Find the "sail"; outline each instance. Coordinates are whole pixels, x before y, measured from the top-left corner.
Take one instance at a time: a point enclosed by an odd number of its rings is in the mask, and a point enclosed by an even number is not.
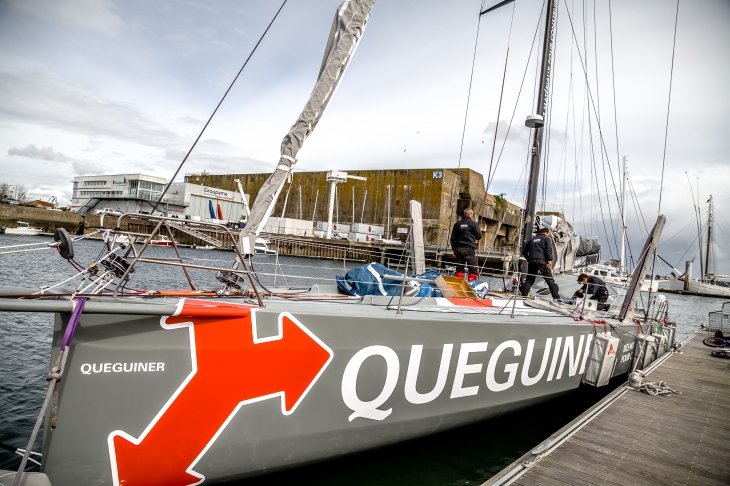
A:
[[[337,10],[325,51],[318,78],[310,98],[296,121],[282,141],[280,159],[276,169],[261,188],[251,209],[248,222],[241,233],[241,237],[249,237],[260,233],[273,210],[278,197],[297,160],[297,155],[304,142],[314,129],[332,98],[359,43],[369,18],[375,0],[345,0]]]

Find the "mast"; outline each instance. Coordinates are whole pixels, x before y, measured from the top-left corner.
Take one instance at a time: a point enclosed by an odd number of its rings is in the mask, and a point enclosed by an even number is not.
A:
[[[547,15],[544,36],[538,100],[535,114],[528,116],[525,122],[526,126],[534,129],[531,153],[530,174],[528,182],[528,190],[523,228],[523,241],[527,241],[532,235],[534,225],[542,146],[544,121],[547,110],[547,105],[551,72],[551,61],[554,37],[556,15],[558,3],[553,0],[547,0]]]
[[[696,177],[696,183],[697,187],[696,204],[695,206],[697,214],[698,233],[699,255],[700,265],[701,269],[700,276],[700,280],[705,280],[706,269],[703,265],[703,250],[701,226],[701,211],[700,202],[699,181],[699,177]]]
[[[528,182],[527,200],[524,212],[524,218],[522,232],[523,237],[522,241],[529,239],[532,235],[534,224],[537,194],[539,179],[541,151],[541,146],[543,138],[543,129],[549,91],[551,72],[551,61],[555,30],[555,22],[558,4],[555,0],[547,0],[547,15],[545,26],[539,87],[539,94],[537,102],[536,113],[528,116],[525,122],[526,127],[534,128],[531,156],[530,171]],[[510,3],[515,0],[504,0],[481,12],[480,16]]]
[[[706,254],[705,255],[705,274],[708,275],[710,274],[710,262],[711,260],[710,253],[712,249],[712,239],[713,235],[712,233],[714,218],[714,207],[713,198],[711,194],[707,202],[709,203],[708,214]]]
[[[623,155],[623,175],[622,184],[621,207],[622,212],[621,219],[621,223],[622,227],[621,236],[620,261],[619,266],[619,273],[622,274],[624,270],[626,231],[627,228],[626,223],[626,213],[625,198],[627,183],[626,161],[627,157]]]

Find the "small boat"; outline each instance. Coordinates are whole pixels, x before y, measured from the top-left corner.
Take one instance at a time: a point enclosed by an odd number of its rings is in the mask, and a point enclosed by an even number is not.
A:
[[[115,242],[119,244],[123,244],[138,243],[137,238],[131,237],[127,235],[122,234],[117,236]]]
[[[173,246],[173,242],[172,241],[169,237],[162,235],[158,235],[158,239],[150,241],[149,245],[156,246]]]
[[[268,245],[268,241],[263,238],[258,237],[255,241],[255,247],[254,245],[255,254],[260,255],[277,255],[277,250],[269,249]]]
[[[211,245],[197,245],[193,244],[191,247],[192,249],[203,250],[213,250],[218,248],[218,247]]]
[[[28,222],[18,221],[18,227],[14,228],[6,228],[4,234],[33,236],[37,236],[43,233],[43,230],[39,228],[35,228],[30,226]]]
[[[596,276],[608,284],[612,284],[618,286],[627,286],[631,276],[623,272],[623,273],[616,267],[604,264],[592,264],[594,265],[589,265],[583,269],[578,269],[580,273],[584,273],[592,276]],[[658,289],[658,283],[655,278],[647,279],[645,278],[641,284],[641,292],[656,292]]]

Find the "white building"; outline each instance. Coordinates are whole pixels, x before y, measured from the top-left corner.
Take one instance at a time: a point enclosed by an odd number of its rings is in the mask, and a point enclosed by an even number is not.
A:
[[[139,174],[120,174],[116,175],[100,175],[75,177],[73,181],[73,189],[71,203],[71,210],[77,212],[83,208],[82,212],[91,212],[89,206],[97,206],[101,199],[107,200],[116,199],[151,201],[156,202],[164,189],[166,182],[164,178]]]
[[[142,174],[118,174],[118,175],[75,176],[70,210],[83,213],[92,213],[97,210],[107,208],[127,213],[150,214],[165,188],[166,179]],[[243,206],[240,192],[186,183],[172,183],[154,214],[174,216],[185,219],[224,222],[238,222],[242,220]],[[246,194],[246,202],[250,198]]]
[[[242,220],[243,206],[241,195],[238,191],[231,191],[194,184],[181,182],[183,183],[172,183],[164,199],[170,204],[169,213],[185,219],[202,220],[216,219],[228,222],[237,222]],[[246,194],[247,203],[250,197]]]

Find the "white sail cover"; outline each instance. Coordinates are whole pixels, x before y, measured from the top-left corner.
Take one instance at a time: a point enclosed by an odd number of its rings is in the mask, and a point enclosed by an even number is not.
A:
[[[316,84],[309,99],[300,115],[282,142],[280,159],[275,171],[264,184],[260,190],[251,209],[248,222],[241,233],[241,239],[259,234],[273,210],[278,197],[297,160],[297,155],[304,142],[314,129],[332,98],[341,80],[362,36],[375,0],[345,0],[337,10],[325,51],[322,64]]]
[[[536,220],[538,228],[548,228],[550,232],[550,237],[553,244],[553,272],[557,274],[570,272],[574,269],[576,255],[580,242],[580,237],[574,234],[574,230],[571,224],[561,218],[553,216],[543,216],[537,215]]]

